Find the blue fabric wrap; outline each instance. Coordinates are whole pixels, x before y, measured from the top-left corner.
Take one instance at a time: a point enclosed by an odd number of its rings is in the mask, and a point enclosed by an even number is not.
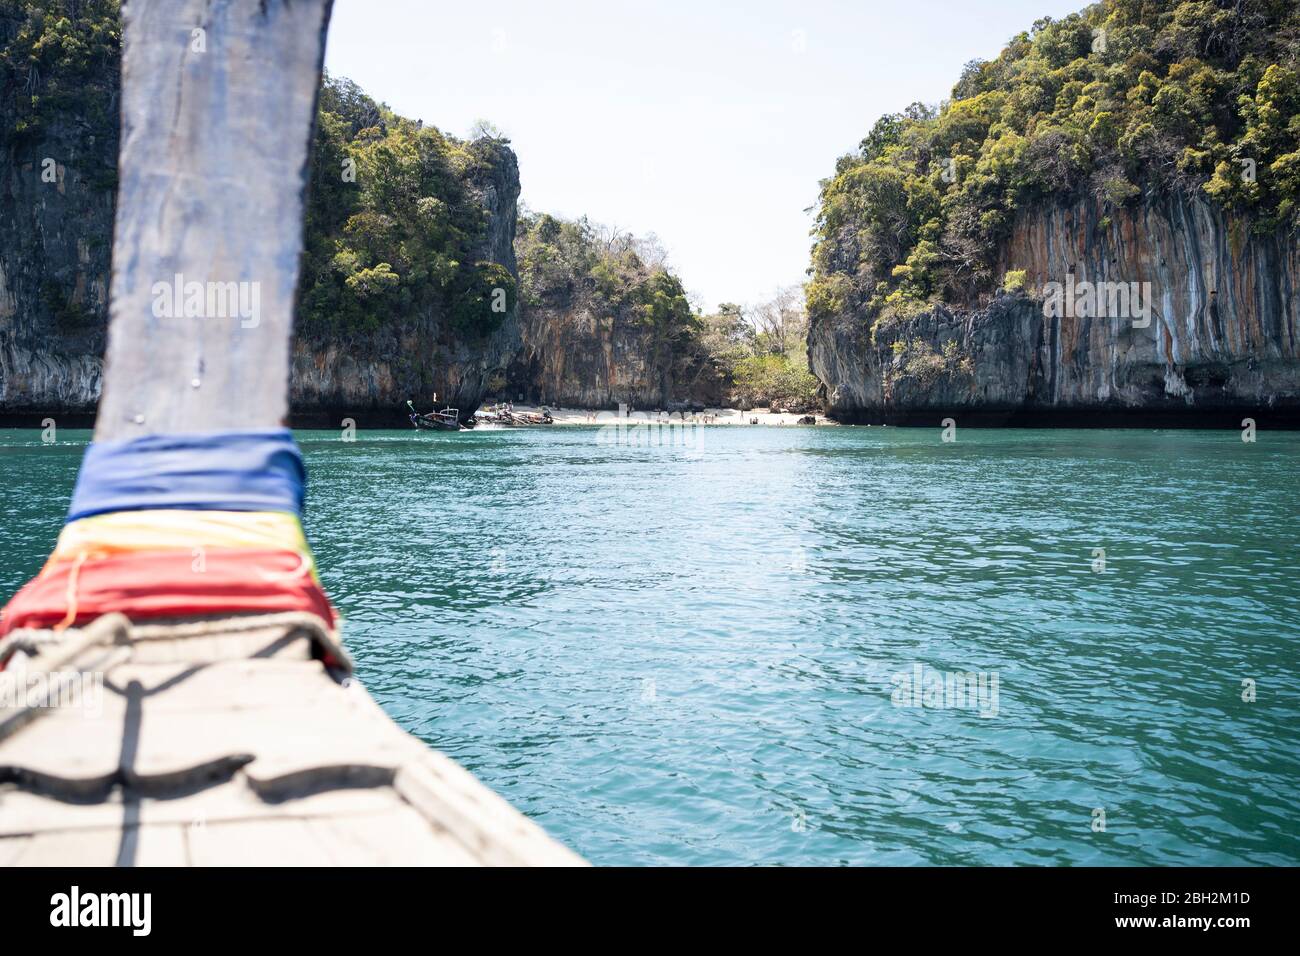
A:
[[[238,431],[169,435],[152,435],[126,441],[92,443],[87,449],[72,498],[68,521],[110,512],[150,509],[177,509],[290,512],[301,515],[305,494],[306,473],[301,454],[288,429],[259,431]]]

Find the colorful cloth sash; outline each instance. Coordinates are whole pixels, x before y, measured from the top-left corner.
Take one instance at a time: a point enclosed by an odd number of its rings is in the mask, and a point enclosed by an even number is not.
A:
[[[214,549],[281,550],[298,554],[304,558],[310,572],[315,576],[315,564],[297,515],[280,512],[195,511],[181,510],[139,510],[97,515],[68,523],[63,529],[46,566],[70,561],[127,555],[138,552],[181,551],[197,558]]]
[[[299,522],[306,488],[302,456],[287,429],[171,436],[155,435],[124,442],[91,443],[84,457],[67,522],[41,574],[19,591],[0,614],[0,638],[16,628],[62,629],[87,623],[101,614],[117,611],[134,620],[306,610],[335,627],[338,618],[317,579],[315,563]]]
[[[57,563],[23,587],[4,609],[4,632],[17,628],[44,628],[80,626],[107,612],[121,612],[133,621],[254,612],[310,611],[333,625],[334,612],[301,555],[284,551],[244,550],[217,550],[195,559],[189,552],[141,552],[120,557]]]
[[[265,431],[218,432],[176,436],[152,435],[128,441],[93,443],[88,447],[72,498],[68,521],[73,521],[96,514],[141,509],[175,509],[302,512],[306,477],[300,453],[288,429]]]

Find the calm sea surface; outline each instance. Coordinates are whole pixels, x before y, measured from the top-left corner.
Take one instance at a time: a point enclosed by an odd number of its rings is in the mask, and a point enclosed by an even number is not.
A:
[[[685,446],[618,445],[593,428],[449,434],[360,431],[352,444],[327,431],[298,434],[311,473],[306,527],[365,684],[400,724],[458,760],[574,849],[600,864],[1178,864],[1300,864],[1300,557],[1300,435],[1263,433],[1249,445],[1236,432],[963,430],[947,445],[936,428],[711,428]],[[60,432],[58,445],[42,445],[39,431],[0,431],[0,590],[7,596],[38,570],[56,536],[88,432]]]

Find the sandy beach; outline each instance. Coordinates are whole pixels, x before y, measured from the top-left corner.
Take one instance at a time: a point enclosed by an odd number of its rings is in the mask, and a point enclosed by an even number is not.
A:
[[[703,412],[686,414],[685,419],[678,412],[633,411],[627,419],[631,422],[659,422],[663,424],[694,424],[728,426],[754,425],[777,426],[796,426],[804,414],[794,413],[772,413],[766,410],[744,411],[732,408],[708,408]],[[550,413],[556,425],[606,425],[618,422],[618,412],[608,409],[600,410],[565,408],[519,404],[511,405],[516,414],[540,414],[544,409]],[[817,426],[832,426],[838,424],[819,413],[814,413]]]

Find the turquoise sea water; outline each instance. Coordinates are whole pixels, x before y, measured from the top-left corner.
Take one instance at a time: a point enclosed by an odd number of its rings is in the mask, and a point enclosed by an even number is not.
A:
[[[1300,864],[1300,594],[1295,547],[1300,518],[1300,434],[1264,434],[1248,445],[1235,432],[963,430],[947,445],[936,428],[710,428],[686,445],[609,444],[595,428],[465,433],[359,432],[353,444],[328,431],[299,433],[311,476],[306,526],[365,684],[400,724],[455,758],[593,863]],[[9,594],[39,568],[57,533],[87,433],[61,432],[59,445],[42,445],[39,431],[0,431],[0,589]],[[980,674],[983,694],[973,701],[933,693],[932,674]]]

